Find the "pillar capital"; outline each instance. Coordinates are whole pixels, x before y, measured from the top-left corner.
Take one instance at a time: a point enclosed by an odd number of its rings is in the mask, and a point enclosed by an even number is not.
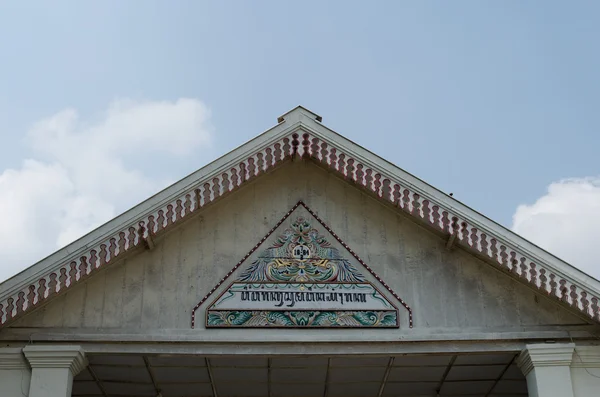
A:
[[[553,343],[551,344],[535,344],[527,345],[517,360],[517,364],[520,368],[526,377],[529,395],[531,397],[574,397],[574,394],[570,367],[573,360],[575,349],[575,344],[571,343],[565,344]]]
[[[14,370],[29,369],[29,366],[22,351],[22,348],[0,348],[0,370]]]
[[[33,370],[40,368],[62,368],[69,369],[73,376],[79,374],[87,365],[87,360],[84,351],[80,346],[66,345],[29,345],[22,350]]]
[[[534,368],[541,367],[564,366],[570,366],[573,359],[573,354],[576,346],[572,343],[567,344],[536,344],[526,345],[526,347],[517,359],[517,364],[526,377]]]

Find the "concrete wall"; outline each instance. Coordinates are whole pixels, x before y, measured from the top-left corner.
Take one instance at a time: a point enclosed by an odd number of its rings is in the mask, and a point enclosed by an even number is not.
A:
[[[600,394],[600,346],[577,346],[574,351],[573,358],[571,365],[571,375],[574,397],[581,397],[596,396]]]
[[[412,307],[414,314],[414,333],[436,330],[497,332],[535,326],[585,323],[581,319],[533,292],[521,284],[461,250],[447,251],[443,240],[326,171],[312,164],[302,162],[288,164],[268,175],[264,176],[209,208],[159,241],[154,250],[141,253],[111,267],[12,325],[12,327],[103,328],[122,328],[142,333],[150,329],[189,329],[191,308],[263,237],[300,198],[314,210]],[[406,318],[402,316],[401,329],[393,332],[407,332]],[[203,323],[203,313],[199,313],[199,323]]]
[[[597,396],[600,392],[600,369],[596,368],[571,368],[571,375],[574,397],[588,397]]]

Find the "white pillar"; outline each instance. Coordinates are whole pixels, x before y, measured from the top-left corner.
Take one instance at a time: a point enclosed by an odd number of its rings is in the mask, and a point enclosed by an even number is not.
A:
[[[567,344],[537,344],[527,345],[519,357],[517,363],[526,377],[529,397],[574,397],[570,366],[573,359],[575,345],[571,343]]]
[[[29,366],[24,356],[21,348],[0,348],[0,395],[8,397],[27,397],[29,392],[31,373]]]
[[[32,368],[31,382],[30,386],[29,397],[71,397],[73,378],[87,366],[87,362],[84,352],[80,346],[66,345],[31,345],[24,348],[23,351]]]

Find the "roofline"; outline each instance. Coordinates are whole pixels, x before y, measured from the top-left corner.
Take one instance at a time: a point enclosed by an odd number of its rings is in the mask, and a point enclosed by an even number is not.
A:
[[[353,183],[363,187],[441,232],[475,255],[486,257],[488,262],[512,274],[524,283],[529,283],[600,322],[600,282],[416,177],[321,124],[320,116],[302,107],[298,107],[278,118],[279,124],[221,157],[32,266],[0,284],[0,325],[5,323],[75,283],[105,264],[120,260],[121,253],[152,240],[152,235],[170,227],[194,211],[228,193],[286,159],[299,156],[323,163]],[[6,321],[2,317],[2,303],[7,309]],[[587,293],[593,294],[590,306]]]
[[[318,137],[331,141],[366,164],[382,169],[391,176],[399,177],[410,188],[418,192],[423,196],[434,198],[462,217],[470,220],[475,226],[491,235],[497,235],[511,242],[530,256],[544,263],[554,263],[559,266],[564,266],[569,269],[554,269],[558,273],[564,276],[576,279],[583,284],[595,285],[595,291],[600,291],[600,281],[572,265],[540,247],[463,203],[392,163],[324,125],[307,119],[302,125]],[[320,129],[326,129],[328,135],[321,133]]]
[[[169,186],[128,210],[122,213],[64,247],[0,283],[0,300],[20,289],[22,284],[31,283],[39,278],[44,273],[63,263],[66,257],[75,256],[83,253],[107,237],[119,231],[141,217],[152,212],[157,208],[170,201],[174,197],[188,190],[200,181],[219,174],[247,158],[256,150],[277,140],[283,135],[290,134],[299,128],[302,122],[298,120],[291,124],[283,121],[244,143],[201,168]],[[279,118],[289,114],[298,108],[312,115],[313,113],[299,106]]]

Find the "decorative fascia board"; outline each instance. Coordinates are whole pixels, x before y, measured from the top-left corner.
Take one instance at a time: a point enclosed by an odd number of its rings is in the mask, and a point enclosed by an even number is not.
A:
[[[355,185],[365,189],[383,201],[391,204],[419,222],[456,241],[458,245],[513,276],[521,282],[557,300],[595,322],[600,322],[600,283],[524,240],[441,192],[318,123],[316,114],[299,107],[285,115],[278,125],[180,181],[4,283],[0,287],[0,326],[3,326],[90,276],[99,269],[122,258],[122,254],[140,246],[152,246],[153,239],[207,205],[233,192],[246,183],[290,159],[300,158],[320,164]]]
[[[517,360],[517,364],[526,377],[533,368],[541,367],[564,366],[570,366],[573,360],[573,354],[575,350],[575,344],[571,343],[566,344],[539,344],[527,345],[525,349],[519,356]]]
[[[29,367],[21,348],[0,348],[0,370],[15,370],[28,369]]]
[[[74,376],[87,367],[88,363],[83,350],[80,346],[66,345],[29,345],[24,348],[23,352],[33,369],[40,368],[69,368]]]

